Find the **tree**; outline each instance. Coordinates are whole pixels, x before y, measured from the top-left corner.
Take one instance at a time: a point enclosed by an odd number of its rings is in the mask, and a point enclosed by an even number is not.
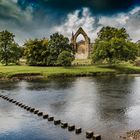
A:
[[[73,48],[71,44],[69,44],[69,39],[60,34],[56,33],[54,34],[50,36],[50,40],[44,39],[40,39],[29,40],[24,44],[25,50],[25,56],[27,60],[27,64],[32,65],[39,65],[46,66],[44,65],[50,66],[54,66],[58,65],[58,58],[60,54],[64,51],[66,51],[70,53],[71,55],[68,54],[70,58],[71,56],[73,60]]]
[[[57,64],[63,66],[70,66],[72,62],[74,59],[74,55],[70,54],[72,53],[68,51],[64,51],[60,53],[57,60]]]
[[[140,40],[136,42],[136,44],[138,48],[138,55],[140,58]]]
[[[1,63],[5,64],[3,65],[8,65],[10,63],[17,63],[18,59],[19,60],[20,57],[19,53],[20,55],[20,50],[18,45],[19,44],[15,43],[14,39],[15,35],[14,34],[9,32],[10,31],[5,30],[5,31],[0,32],[0,59]]]
[[[48,44],[48,40],[44,38],[45,39],[39,39],[41,40],[37,39],[31,40],[31,39],[27,41],[26,42],[24,45],[25,48],[24,49],[25,58],[27,59],[27,64],[32,65],[43,65],[41,66],[47,65],[47,58],[49,55],[48,48],[47,50]]]
[[[71,53],[72,54],[74,53],[72,45],[69,43],[69,39],[68,38],[63,36],[63,35],[58,33],[54,33],[54,34],[50,36],[50,40],[48,45],[48,49],[50,53],[49,57],[48,58],[48,65],[57,65],[57,61],[58,57],[63,51],[67,51]]]
[[[108,41],[113,38],[121,38],[125,40],[129,40],[130,39],[129,34],[128,35],[125,28],[119,28],[121,29],[112,27],[109,26],[105,26],[107,27],[103,27],[97,34],[98,36],[97,40],[103,41],[101,40]]]
[[[21,46],[20,48],[19,45],[17,43],[13,43],[11,47],[11,49],[8,55],[10,56],[9,63],[13,63],[18,64],[19,62],[19,60],[22,56]]]
[[[132,60],[135,60],[137,55],[137,49],[136,44],[131,42],[129,36],[124,28],[119,29],[111,27],[103,27],[98,34],[98,36],[93,47],[94,48],[92,54],[92,60],[95,64],[95,62],[103,61],[101,62],[106,61],[111,64],[116,62]]]

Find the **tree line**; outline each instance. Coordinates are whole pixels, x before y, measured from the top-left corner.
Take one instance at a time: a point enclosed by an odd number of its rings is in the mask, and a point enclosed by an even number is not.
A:
[[[5,65],[12,63],[18,64],[20,59],[21,58],[25,58],[28,65],[39,66],[70,66],[72,62],[74,60],[75,50],[73,49],[73,45],[70,42],[68,38],[61,34],[57,33],[52,34],[49,39],[45,38],[39,39],[28,39],[21,48],[14,40],[15,36],[14,34],[6,30],[0,32],[0,62]],[[108,27],[104,27],[98,32],[97,37],[92,47],[92,51],[90,57],[91,58],[93,63],[107,63],[111,64],[118,63],[122,61],[129,61],[129,60],[133,61],[138,57],[136,56],[140,56],[140,41],[136,43],[132,42],[128,33],[127,33],[125,28],[117,28],[106,26]]]
[[[13,33],[11,33],[6,30],[1,32],[0,33],[0,62],[5,65],[7,65],[10,63],[14,63],[18,64],[20,58],[25,58],[28,65],[37,66],[70,66],[72,61],[74,60],[74,51],[71,43],[70,43],[68,38],[63,36],[62,34],[56,33],[50,36],[50,39],[42,38],[44,39],[30,39],[26,41],[22,47],[21,47],[16,43],[15,42]]]

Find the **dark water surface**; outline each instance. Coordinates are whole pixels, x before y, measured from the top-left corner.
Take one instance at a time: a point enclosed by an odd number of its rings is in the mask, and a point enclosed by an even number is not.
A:
[[[117,77],[92,77],[72,78],[43,81],[34,81],[30,82],[26,81],[14,82],[0,82],[0,94],[6,95],[33,107],[39,109],[44,112],[47,112],[57,118],[83,128],[83,131],[89,130],[93,130],[94,132],[102,135],[103,140],[117,140],[120,135],[125,132],[129,130],[136,129],[140,129],[140,77],[130,76],[119,76]],[[85,140],[85,135],[84,131],[81,135],[76,136],[73,132],[69,132],[66,130],[62,129],[58,126],[54,126],[53,123],[42,119],[37,116],[30,113],[0,98],[0,140]]]

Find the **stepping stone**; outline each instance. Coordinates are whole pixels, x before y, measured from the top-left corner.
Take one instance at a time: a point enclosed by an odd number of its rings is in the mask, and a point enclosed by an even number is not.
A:
[[[12,102],[13,100],[14,99],[10,99],[9,102]]]
[[[30,111],[31,107],[27,107],[27,109],[25,110]]]
[[[82,133],[82,128],[78,127],[80,128],[76,128],[75,131],[75,133],[78,134]]]
[[[43,114],[43,119],[47,119],[48,118],[48,114],[44,115]]]
[[[35,108],[31,108],[30,111],[30,112],[34,112]]]
[[[22,103],[17,104],[20,106],[22,106]]]
[[[92,138],[94,133],[91,131],[87,131],[86,134],[86,138]]]
[[[28,106],[24,106],[24,109],[27,109]]]
[[[61,122],[61,128],[67,128],[68,127],[68,123],[64,122]]]
[[[59,125],[61,122],[61,120],[54,120],[54,125]]]
[[[53,121],[54,119],[54,117],[50,116],[48,117],[48,121]]]
[[[16,103],[16,101],[12,101],[12,103]]]
[[[36,114],[40,111],[38,110],[36,110],[35,109],[34,114]]]
[[[21,109],[22,108],[26,105],[21,105]]]
[[[96,134],[96,135],[93,136],[93,140],[101,140],[101,135]]]
[[[68,127],[68,131],[74,131],[75,129],[75,125],[69,125]]]
[[[16,105],[19,105],[19,102],[16,102]]]
[[[37,115],[39,116],[43,116],[43,112],[38,112]]]

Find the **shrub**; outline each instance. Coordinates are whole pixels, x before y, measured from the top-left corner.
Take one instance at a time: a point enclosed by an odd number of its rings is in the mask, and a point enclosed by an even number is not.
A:
[[[61,55],[59,55],[57,60],[57,64],[63,66],[70,66],[73,60],[74,60],[74,56],[68,51],[63,51],[63,52],[59,54]]]

